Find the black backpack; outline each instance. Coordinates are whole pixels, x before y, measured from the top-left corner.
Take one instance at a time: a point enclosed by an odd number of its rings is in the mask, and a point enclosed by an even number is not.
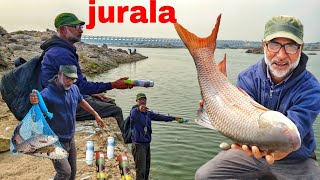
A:
[[[40,92],[43,88],[41,81],[40,75],[41,67],[41,62],[46,52],[52,47],[59,46],[67,49],[77,56],[77,55],[72,48],[62,44],[55,44],[51,46],[44,50],[40,56],[36,56],[30,60],[27,61],[20,57],[16,61],[15,59],[15,64],[16,68],[3,75],[1,79],[0,87],[0,91],[3,99],[6,103],[10,110],[19,121],[23,119],[28,112],[32,105],[29,100],[29,96],[34,88]]]
[[[130,124],[130,116],[129,116],[122,122],[121,126],[122,136],[124,140],[124,143],[127,144],[132,143],[132,138],[131,140],[132,134],[132,132]]]
[[[129,116],[122,122],[121,127],[122,136],[124,140],[124,143],[127,144],[132,143],[132,130],[130,124],[130,116]],[[138,105],[134,105],[132,108],[132,109],[136,107],[138,107]],[[134,122],[133,120],[133,124],[134,126]]]
[[[15,65],[19,67],[14,69],[3,75],[1,79],[0,89],[2,98],[6,103],[10,110],[20,122],[28,112],[32,105],[31,105],[29,100],[29,96],[33,89],[37,89],[40,92],[43,88],[41,84],[40,74],[41,66],[41,62],[46,51],[44,51],[40,56],[36,56],[29,61],[27,61],[20,57],[15,61]]]

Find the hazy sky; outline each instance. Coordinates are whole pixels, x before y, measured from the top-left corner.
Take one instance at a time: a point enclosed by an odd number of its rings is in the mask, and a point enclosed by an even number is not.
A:
[[[201,37],[208,36],[214,26],[217,16],[222,12],[222,17],[218,39],[223,40],[239,40],[262,41],[265,22],[271,17],[275,15],[290,15],[295,16],[301,20],[304,26],[305,32],[304,42],[320,42],[320,0],[156,0],[157,4],[157,9],[164,5],[171,6],[175,9],[175,15],[179,23],[194,33]],[[56,15],[62,12],[70,12],[74,13],[81,19],[89,24],[89,0],[0,0],[0,25],[10,32],[20,30],[44,30],[47,28],[54,30],[53,22]],[[130,16],[131,12],[127,12],[124,17],[124,23],[99,23],[96,16],[96,27],[91,30],[84,29],[84,35],[132,36],[137,37],[148,37],[179,38],[171,23],[159,23],[135,24],[130,22]],[[105,10],[110,6],[129,6],[129,9],[134,6],[140,5],[146,8],[148,18],[150,0],[96,0],[96,6],[105,6]],[[157,15],[161,14],[157,10]],[[108,11],[104,12],[107,16]]]

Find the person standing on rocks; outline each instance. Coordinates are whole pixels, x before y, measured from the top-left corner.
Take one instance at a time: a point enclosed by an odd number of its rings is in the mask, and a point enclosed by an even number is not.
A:
[[[130,112],[130,128],[132,131],[132,153],[135,161],[136,177],[137,180],[148,180],[149,176],[151,156],[150,155],[150,146],[152,129],[151,126],[151,120],[162,121],[171,121],[175,120],[179,122],[187,122],[179,117],[168,116],[160,115],[148,110],[147,105],[146,107],[147,102],[147,98],[144,93],[140,93],[136,95],[136,99],[137,105],[133,106]]]
[[[112,82],[89,82],[83,75],[79,63],[79,58],[76,52],[76,48],[73,43],[80,42],[83,31],[83,26],[85,23],[77,18],[73,13],[60,13],[55,19],[54,24],[57,29],[57,35],[52,36],[52,38],[43,43],[40,47],[46,51],[41,64],[41,82],[44,87],[48,87],[48,81],[58,73],[59,67],[61,65],[75,65],[77,68],[77,74],[78,78],[75,83],[78,87],[85,100],[97,111],[102,118],[111,116],[116,119],[119,127],[123,121],[122,109],[116,105],[113,99],[108,98],[100,93],[113,89],[130,89],[135,85],[123,82],[128,79],[128,77],[124,77]],[[95,118],[92,115],[79,106],[78,107],[76,113],[76,120],[91,120]]]
[[[104,125],[103,121],[99,115],[83,98],[79,91],[78,87],[72,84],[78,79],[76,66],[72,65],[60,65],[58,74],[51,79],[49,83],[48,87],[41,91],[41,95],[50,112],[54,113],[53,119],[47,121],[50,127],[53,131],[59,138],[60,143],[63,147],[69,154],[68,158],[63,159],[59,160],[52,160],[54,167],[56,171],[55,180],[68,180],[66,179],[74,180],[76,175],[76,166],[77,156],[74,137],[75,129],[75,116],[77,105],[81,106],[83,108],[94,117],[94,118],[101,127],[105,126]],[[30,95],[30,104],[39,104],[38,98],[35,92]]]

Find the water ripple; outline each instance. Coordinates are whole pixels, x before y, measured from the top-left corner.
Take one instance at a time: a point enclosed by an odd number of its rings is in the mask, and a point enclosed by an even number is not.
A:
[[[186,49],[148,49],[140,48],[139,52],[149,57],[148,59],[130,64],[123,64],[105,74],[94,78],[94,80],[101,81],[112,81],[124,76],[128,76],[132,79],[146,79],[155,81],[155,86],[151,88],[147,88],[137,87],[130,90],[116,90],[108,91],[107,95],[115,99],[117,104],[123,109],[124,116],[128,115],[131,108],[135,103],[135,95],[140,92],[146,92],[148,99],[148,107],[154,111],[160,113],[183,117],[188,119],[190,123],[158,122],[152,121],[153,130],[151,148],[151,154],[152,158],[151,167],[151,178],[157,180],[189,180],[194,179],[194,174],[200,166],[212,158],[220,151],[219,144],[225,141],[231,143],[230,141],[217,132],[199,126],[194,121],[198,107],[198,102],[201,97],[194,62]],[[215,53],[216,59],[222,59],[226,52],[228,61],[233,63],[227,63],[228,79],[235,84],[237,74],[257,61],[261,55],[247,54],[243,50],[217,49]],[[320,71],[318,71],[320,55],[309,57],[308,68],[320,80]],[[320,123],[318,117],[314,125],[318,145],[320,140]],[[316,152],[320,158],[319,148]]]

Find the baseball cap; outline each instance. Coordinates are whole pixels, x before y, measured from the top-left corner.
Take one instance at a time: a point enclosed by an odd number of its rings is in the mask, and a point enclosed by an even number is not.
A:
[[[303,26],[300,21],[296,18],[295,17],[282,15],[283,16],[275,16],[270,19],[266,24],[265,26],[264,39],[268,41],[269,41],[275,38],[282,37],[287,38],[293,40],[297,43],[299,44],[303,44]]]
[[[77,24],[83,25],[86,23],[82,21],[77,18],[74,14],[70,13],[62,13],[58,15],[57,16],[55,19],[54,24],[56,28],[60,27],[62,25],[79,25]]]
[[[141,98],[147,98],[145,94],[143,93],[138,93],[136,96],[136,100],[140,99]]]
[[[77,73],[77,69],[75,65],[61,65],[59,69],[60,73],[61,72],[66,76],[72,78],[78,78]]]

